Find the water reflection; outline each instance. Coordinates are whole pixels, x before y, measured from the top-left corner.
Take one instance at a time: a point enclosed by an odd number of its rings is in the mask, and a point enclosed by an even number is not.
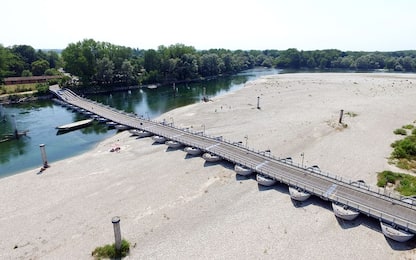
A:
[[[219,78],[221,79],[214,79],[204,82],[181,84],[177,84],[173,86],[164,86],[156,88],[143,88],[109,94],[96,94],[90,95],[87,97],[102,103],[130,113],[135,113],[142,116],[153,118],[165,112],[178,107],[189,105],[202,100],[204,93],[208,98],[223,94],[234,89],[241,88],[245,82],[258,75],[255,73]]]
[[[27,136],[23,136],[18,140],[8,141],[0,143],[0,177],[4,177],[8,175],[41,165],[41,160],[39,144],[45,143],[48,160],[52,162],[61,159],[73,156],[91,148],[97,142],[115,133],[115,130],[108,130],[105,125],[93,124],[89,127],[61,135],[57,135],[56,126],[67,124],[79,120],[85,119],[85,116],[78,113],[74,113],[62,107],[55,104],[50,100],[34,102],[3,107],[3,111],[8,121],[0,123],[0,135],[8,134],[14,131],[12,116],[13,115],[19,131],[28,130]]]
[[[98,142],[116,133],[114,129],[108,130],[105,124],[94,123],[85,128],[72,131],[58,136],[55,127],[81,120],[86,119],[84,115],[75,113],[48,100],[42,100],[36,102],[24,103],[16,105],[0,107],[0,116],[5,116],[6,122],[0,121],[0,136],[13,132],[13,114],[17,127],[20,131],[29,130],[28,136],[15,141],[5,142],[0,142],[0,178],[11,174],[42,165],[39,144],[45,143],[49,163],[79,154],[89,149]],[[144,88],[109,94],[98,94],[86,97],[125,111],[135,113],[146,118],[154,118],[169,110],[198,102],[203,98],[204,91],[208,98],[241,88],[245,82],[263,75],[278,74],[279,70],[261,69],[248,71],[235,76],[211,80],[203,82],[184,84],[176,84],[175,89],[171,86],[165,86],[154,89]]]

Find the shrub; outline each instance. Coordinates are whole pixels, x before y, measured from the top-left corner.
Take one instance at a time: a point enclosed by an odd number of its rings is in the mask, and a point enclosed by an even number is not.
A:
[[[50,87],[52,85],[59,84],[60,83],[60,79],[51,79],[50,81],[49,79],[47,83]]]
[[[121,250],[120,255],[118,255],[115,248],[115,244],[110,245],[108,244],[102,247],[98,247],[92,252],[92,256],[99,259],[103,258],[107,258],[126,257],[129,252],[130,248],[130,244],[127,240],[123,239],[121,243]]]
[[[377,186],[382,187],[383,187],[388,183],[390,183],[395,184],[395,183],[398,178],[398,174],[391,171],[384,171],[379,173],[378,174],[378,179]]]
[[[412,135],[416,135],[416,128],[412,130]]]
[[[401,195],[406,196],[411,196],[416,194],[416,177],[411,175],[399,173],[397,173],[390,171],[384,171],[379,173],[378,174],[378,179],[377,186],[381,187],[385,187],[387,183],[391,183],[394,184],[398,183],[397,187],[395,188]]]
[[[399,140],[393,143],[392,146],[394,149],[392,153],[393,158],[399,159],[402,158],[411,159],[416,156],[416,136],[412,136],[408,137],[404,138],[406,139]]]
[[[37,84],[36,85],[36,89],[39,94],[44,94],[48,92],[49,88],[48,84],[43,83],[39,83]]]
[[[351,117],[356,117],[358,114],[354,112],[346,112],[345,114]]]
[[[401,127],[404,129],[409,129],[409,130],[414,128],[415,127],[411,124],[408,124]]]
[[[407,131],[406,130],[402,128],[397,128],[399,129],[394,130],[394,134],[399,135],[407,135]]]

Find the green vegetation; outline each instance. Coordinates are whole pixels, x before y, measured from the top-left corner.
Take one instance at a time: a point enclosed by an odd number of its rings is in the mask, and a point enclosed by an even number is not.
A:
[[[53,51],[45,52],[41,50],[36,50],[32,47],[27,45],[16,45],[9,47],[5,47],[0,44],[0,85],[6,77],[34,76],[41,75],[45,75],[46,70],[51,69],[57,69],[63,66],[63,61],[57,52]]]
[[[407,131],[406,130],[402,128],[397,128],[399,129],[394,130],[394,134],[399,135],[407,135]]]
[[[392,144],[391,145],[394,149],[392,153],[392,157],[396,159],[400,159],[404,158],[405,159],[412,160],[416,159],[416,136],[414,135],[410,135],[412,136],[408,136],[401,140],[396,141]]]
[[[377,186],[382,187],[384,187],[389,183],[396,185],[395,190],[399,192],[401,195],[405,196],[409,196],[416,195],[416,177],[411,175],[392,172],[390,171],[385,171],[378,173],[378,179]]]
[[[342,51],[334,49],[307,51],[300,51],[293,48],[285,50],[251,50],[247,51],[239,50],[234,51],[223,49],[197,50],[193,47],[182,44],[177,44],[169,46],[160,46],[156,49],[143,50],[120,46],[105,42],[97,42],[92,39],[86,39],[76,43],[71,43],[62,51],[61,55],[54,51],[43,52],[26,45],[17,45],[10,47],[3,47],[0,43],[0,84],[5,77],[39,75],[50,75],[56,73],[56,69],[63,67],[68,72],[78,77],[81,85],[86,86],[96,85],[103,86],[127,85],[181,82],[198,80],[228,74],[234,74],[241,71],[258,66],[286,69],[331,70],[370,70],[383,69],[394,71],[416,72],[416,51],[378,52],[360,52]]]
[[[351,117],[355,117],[359,115],[358,114],[354,112],[346,112],[345,115],[347,115]]]
[[[26,84],[8,85],[4,85],[0,86],[0,95],[5,94],[12,94],[21,92],[34,91],[36,90],[36,83],[32,83],[34,84]]]
[[[130,247],[130,243],[127,241],[123,239],[121,243],[121,251],[119,255],[117,253],[115,248],[115,244],[110,245],[108,244],[102,247],[98,247],[92,252],[92,256],[93,256],[97,259],[106,258],[110,258],[125,257],[129,253]]]
[[[227,74],[234,74],[240,71],[258,66],[288,69],[318,69],[365,70],[384,69],[398,71],[416,71],[416,51],[388,52],[384,53],[378,52],[374,53],[360,52],[344,52],[332,49],[318,51],[299,51],[295,48],[282,51],[272,50],[261,51],[257,50],[244,51],[240,50],[234,51],[223,49],[214,49],[198,51],[193,47],[180,44],[168,46],[161,46],[156,50],[138,50],[103,42],[96,42],[91,39],[76,43],[71,43],[62,53],[66,71],[78,76],[83,85],[97,85],[101,86],[123,84],[149,84],[158,83],[165,84],[175,82],[190,81]]]
[[[404,139],[398,140],[391,144],[391,146],[393,149],[390,159],[400,168],[408,170],[416,171],[416,129],[412,129],[411,135],[404,137]],[[409,124],[404,126],[400,129],[396,129],[393,133],[398,134],[407,135],[407,129],[411,129],[415,127]]]
[[[37,84],[36,85],[36,89],[38,94],[44,94],[48,93],[49,89],[49,84],[43,83],[39,83]]]

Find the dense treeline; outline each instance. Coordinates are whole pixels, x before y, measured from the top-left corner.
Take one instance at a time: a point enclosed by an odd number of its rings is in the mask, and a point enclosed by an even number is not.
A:
[[[56,68],[63,67],[65,71],[77,76],[79,80],[77,84],[85,86],[93,85],[106,86],[124,86],[141,84],[166,83],[198,80],[226,74],[233,74],[256,66],[273,67],[285,69],[358,70],[362,71],[369,70],[383,69],[391,71],[416,72],[416,51],[376,52],[344,52],[336,49],[307,51],[299,51],[295,48],[282,51],[274,50],[266,50],[262,51],[254,50],[246,51],[238,50],[234,51],[223,49],[197,50],[193,47],[180,44],[168,46],[161,46],[156,49],[142,50],[87,39],[76,43],[71,43],[62,51],[61,55],[53,51],[44,52],[40,50],[36,51],[31,47],[26,45],[20,45],[7,48],[0,45],[0,79],[11,76],[46,75],[56,73]]]
[[[62,60],[56,51],[48,51],[36,50],[32,47],[27,45],[16,45],[8,48],[4,47],[0,43],[0,84],[5,77],[35,76],[48,75],[56,75],[59,73],[57,69],[63,66]]]
[[[97,84],[98,85],[120,85],[143,84],[179,82],[185,81],[198,80],[202,78],[213,77],[224,74],[232,74],[247,69],[252,68],[257,65],[251,52],[241,51],[219,50],[197,51],[194,47],[178,44],[167,47],[161,46],[156,50],[142,50],[119,46],[103,42],[97,42],[90,39],[80,42],[70,44],[67,48],[62,51],[62,56],[65,63],[65,71],[78,76],[83,85]]]

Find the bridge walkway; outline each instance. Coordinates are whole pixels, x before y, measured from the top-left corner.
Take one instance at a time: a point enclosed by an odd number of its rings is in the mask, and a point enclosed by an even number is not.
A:
[[[353,208],[366,215],[387,223],[393,224],[405,230],[416,233],[416,206],[402,201],[403,197],[386,192],[385,190],[355,183],[340,176],[334,176],[314,169],[292,164],[283,159],[278,158],[256,151],[251,150],[241,145],[214,137],[210,137],[200,133],[195,133],[185,129],[180,129],[168,124],[144,119],[115,109],[93,101],[80,97],[70,90],[52,90],[56,95],[69,104],[82,108],[107,119],[134,128],[148,131],[156,135],[164,136],[168,139],[180,142],[185,145],[192,146],[219,156],[228,161],[248,167],[256,172],[272,178],[288,185],[299,187],[312,194],[329,201],[338,202]]]

